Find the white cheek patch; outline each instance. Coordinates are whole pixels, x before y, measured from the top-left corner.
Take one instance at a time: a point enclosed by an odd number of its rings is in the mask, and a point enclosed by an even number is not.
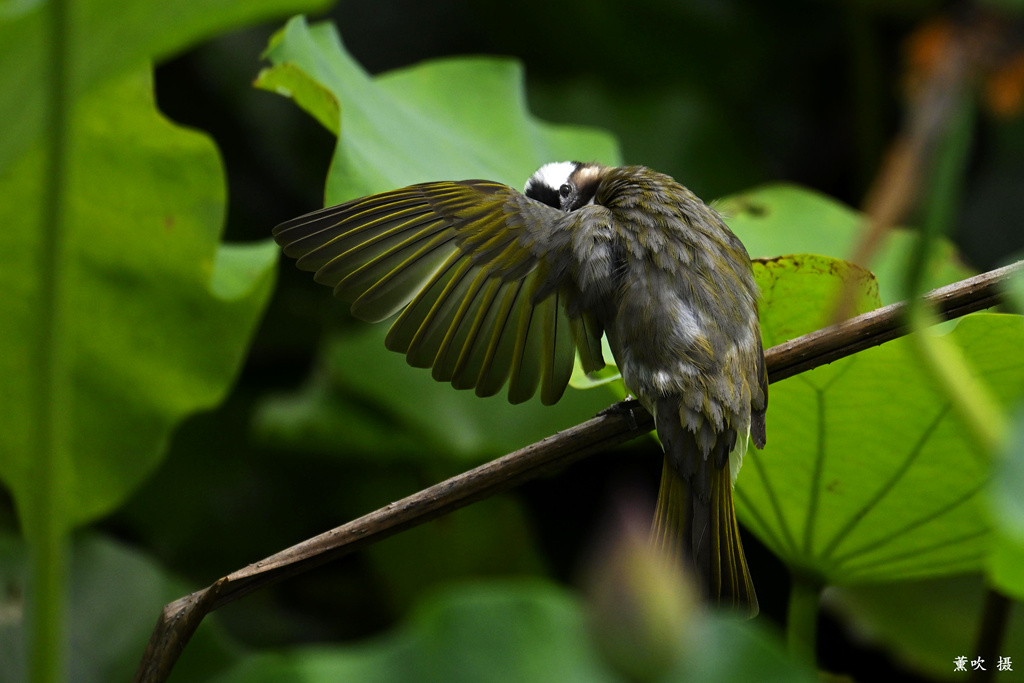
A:
[[[576,162],[566,161],[564,162],[553,162],[546,164],[536,171],[525,184],[528,189],[532,183],[539,183],[556,190],[567,181],[571,174],[576,170]]]

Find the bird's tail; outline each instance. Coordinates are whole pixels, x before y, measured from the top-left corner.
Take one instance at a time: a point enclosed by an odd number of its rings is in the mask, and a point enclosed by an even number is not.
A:
[[[727,463],[717,463],[714,451],[705,458],[697,445],[695,434],[681,425],[670,427],[662,420],[658,420],[658,429],[666,454],[651,536],[655,546],[674,557],[683,558],[699,575],[703,590],[711,601],[746,611],[753,617],[758,611],[758,603],[742,546],[732,498],[732,478]],[[673,424],[679,424],[677,416]]]

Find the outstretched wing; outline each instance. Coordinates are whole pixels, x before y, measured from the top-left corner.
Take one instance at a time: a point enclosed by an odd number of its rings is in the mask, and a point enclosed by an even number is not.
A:
[[[602,331],[593,317],[571,305],[575,290],[568,276],[571,254],[568,229],[574,218],[499,183],[480,180],[420,184],[348,202],[288,221],[274,228],[274,238],[301,269],[315,272],[315,280],[332,287],[336,296],[351,303],[353,316],[375,323],[402,311],[388,332],[385,346],[406,355],[411,366],[432,368],[435,379],[450,382],[457,388],[474,388],[479,396],[495,395],[508,380],[510,402],[517,403],[530,399],[540,385],[542,402],[549,405],[560,399],[571,374],[576,347],[587,372],[604,367],[600,343]]]

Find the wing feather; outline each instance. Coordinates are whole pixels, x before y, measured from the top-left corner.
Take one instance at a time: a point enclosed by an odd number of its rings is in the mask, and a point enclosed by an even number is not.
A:
[[[476,310],[483,304],[483,298],[476,298],[487,279],[485,272],[478,269],[475,275],[459,297],[460,303],[447,326],[447,332],[437,351],[433,367],[433,375],[436,380],[448,382],[452,381],[461,351],[471,342],[468,340]]]
[[[595,372],[603,368],[605,364],[601,342],[603,334],[601,327],[592,314],[583,311],[569,318],[583,370],[587,373]]]
[[[546,405],[552,405],[560,399],[571,377],[575,356],[572,329],[566,311],[566,307],[559,302],[560,294],[556,293],[549,311],[545,317],[543,368],[541,391],[541,400]]]
[[[301,269],[315,272],[337,255],[366,240],[391,225],[429,213],[426,208],[409,198],[399,202],[386,202],[362,211],[338,211],[316,212],[303,222],[294,224],[283,224],[275,230],[274,235],[278,242],[286,245],[284,251],[287,256],[298,259],[297,265]],[[346,230],[342,226],[358,223],[358,227]]]
[[[315,262],[328,258],[320,253],[327,252],[336,254],[323,263],[315,272],[314,279],[319,283],[335,287],[352,272],[382,256],[388,255],[440,233],[451,231],[450,238],[455,239],[454,231],[442,221],[428,214],[423,214],[413,219],[400,223],[389,222],[378,225],[374,231],[354,236],[347,235],[310,253]],[[298,262],[302,268],[307,265],[302,257]]]
[[[407,305],[411,300],[431,279],[438,269],[457,249],[451,244],[452,238],[446,231],[425,237],[421,236],[379,256],[348,275],[335,287],[335,295],[343,299],[352,301],[352,313],[361,319],[371,322],[379,322],[390,317]]]
[[[448,257],[426,285],[415,296],[411,303],[404,309],[390,329],[385,339],[385,346],[390,350],[405,354],[409,353],[412,343],[424,320],[430,312],[439,295],[444,291],[460,264],[464,259],[460,251],[455,251]]]
[[[426,183],[355,200],[282,223],[274,231],[275,238],[302,269],[315,272],[314,280],[333,287],[336,297],[351,302],[353,315],[374,323],[398,315],[385,340],[387,348],[405,354],[410,365],[432,368],[433,377],[484,396],[494,395],[507,383],[509,400],[515,403],[530,399],[540,387],[542,401],[555,403],[566,389],[577,347],[588,372],[604,365],[600,349],[601,330],[592,317],[582,313],[570,313],[575,290],[566,266],[572,255],[565,232],[574,228],[570,215],[526,197],[505,185],[488,181],[471,181]]]
[[[433,367],[438,353],[461,303],[469,291],[474,279],[470,274],[474,269],[472,261],[468,259],[461,259],[456,263],[451,276],[435,300],[413,336],[406,355],[409,363],[415,367]]]
[[[543,310],[551,304],[551,298],[539,301],[533,306],[525,305],[520,308],[511,356],[512,360],[509,383],[509,401],[514,404],[524,402],[534,395],[540,380],[543,346]],[[538,282],[538,277],[530,277],[530,295]]]
[[[486,331],[494,329],[505,289],[509,285],[496,278],[490,278],[480,295],[466,338],[454,366],[451,379],[452,385],[458,389],[468,389],[477,386],[479,394],[479,381],[489,347],[489,338]]]
[[[525,307],[521,302],[527,299],[525,283],[524,279],[506,282],[502,288],[502,294],[488,340],[477,383],[477,394],[481,396],[490,396],[496,394],[509,378],[512,365],[512,350],[514,346],[516,329],[518,328],[518,319]]]

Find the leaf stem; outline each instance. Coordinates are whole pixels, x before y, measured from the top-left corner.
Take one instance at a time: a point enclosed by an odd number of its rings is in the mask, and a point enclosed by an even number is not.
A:
[[[52,517],[41,526],[35,538],[30,539],[30,575],[28,604],[30,619],[29,646],[30,680],[36,683],[57,683],[64,680],[63,646],[68,547],[68,537]]]
[[[984,670],[980,669],[973,670],[969,682],[974,683],[981,683],[995,679],[996,666],[1001,648],[1004,643],[1013,604],[1011,600],[994,589],[990,587],[986,591],[985,599],[976,643],[974,651],[975,655],[988,665]]]
[[[68,79],[69,0],[52,0],[46,10],[50,38],[45,44],[49,59],[49,99],[43,136],[48,146],[46,171],[39,180],[43,186],[38,265],[41,304],[33,362],[36,385],[32,410],[32,476],[34,480],[29,499],[21,501],[23,528],[30,553],[28,662],[30,680],[36,683],[56,683],[64,679],[63,655],[68,535],[59,513],[62,502],[53,493],[65,450],[67,358],[62,344],[64,313],[63,268],[64,224],[68,157],[69,96]]]
[[[816,660],[816,651],[817,621],[820,603],[821,583],[804,575],[794,573],[791,578],[791,586],[787,622],[787,643],[790,654],[796,658],[813,664]]]

